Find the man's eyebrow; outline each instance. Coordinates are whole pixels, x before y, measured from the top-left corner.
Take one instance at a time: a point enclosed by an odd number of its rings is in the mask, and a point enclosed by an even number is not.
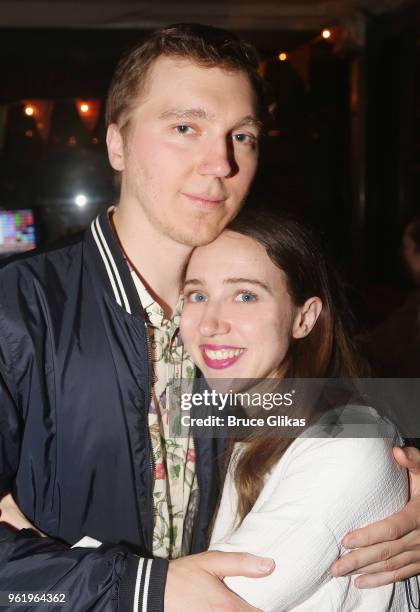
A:
[[[202,108],[196,107],[198,108],[172,108],[167,110],[160,114],[159,118],[164,120],[171,119],[204,119],[210,121],[214,121],[215,116]],[[260,131],[262,130],[262,122],[252,115],[248,115],[236,122],[234,129],[236,129],[247,126],[254,127]]]
[[[260,287],[269,293],[272,294],[272,292],[268,285],[261,281],[260,280],[251,278],[234,277],[232,278],[228,278],[223,281],[224,283],[229,284],[251,284],[256,285]]]
[[[200,108],[186,108],[188,109],[180,108],[173,108],[167,110],[160,114],[159,119],[170,119],[174,118],[179,119],[189,119],[198,118],[212,120],[213,116],[207,113],[204,109]]]
[[[242,119],[236,124],[234,129],[238,129],[239,128],[248,126],[253,127],[255,127],[259,132],[262,131],[262,122],[254,116],[250,115],[248,115]]]

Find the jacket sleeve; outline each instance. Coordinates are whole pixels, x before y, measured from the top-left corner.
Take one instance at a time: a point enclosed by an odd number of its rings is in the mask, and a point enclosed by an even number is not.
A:
[[[37,532],[27,529],[17,531],[5,523],[0,523],[0,592],[2,596],[11,591],[31,591],[39,593],[65,593],[68,606],[52,608],[59,610],[110,612],[116,610],[120,612],[162,612],[168,561],[141,558],[131,553],[122,545],[103,544],[97,549],[76,547],[71,549],[65,544],[50,538],[40,537]],[[0,333],[0,498],[12,491],[18,467],[23,423],[14,371],[11,362],[8,345]],[[31,606],[31,610],[45,611],[45,603],[38,606]],[[17,604],[0,608],[13,612]]]
[[[5,523],[0,523],[0,592],[17,591],[34,591],[42,593],[65,593],[71,610],[81,612],[85,610],[129,612],[161,612],[168,564],[165,560],[140,558],[128,552],[125,547],[105,544],[96,549],[88,548],[70,548],[66,545],[53,539],[40,537],[36,531],[26,529],[17,531]],[[0,359],[0,424],[0,498],[12,490],[14,478],[17,471],[20,447],[21,418],[13,397],[13,382],[3,353]],[[45,610],[42,605],[34,609]],[[14,610],[16,606],[9,606],[10,611]]]
[[[128,552],[123,546],[102,544],[99,548],[70,548],[66,545],[53,539],[40,537],[35,531],[27,529],[16,531],[5,524],[0,524],[0,592],[4,594],[8,592],[17,591],[57,594],[64,593],[67,606],[63,609],[70,609],[75,612],[93,611],[144,612],[163,612],[163,597],[168,561],[161,559],[150,559],[140,558]],[[30,610],[45,610],[45,603]],[[13,611],[17,605],[12,605],[1,609]]]

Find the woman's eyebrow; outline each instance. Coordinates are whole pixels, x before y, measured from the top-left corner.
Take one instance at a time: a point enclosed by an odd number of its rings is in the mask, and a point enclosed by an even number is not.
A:
[[[259,286],[270,294],[272,294],[270,287],[265,283],[257,279],[240,277],[233,277],[222,280],[224,284],[251,284]],[[183,286],[185,287],[189,285],[199,285],[203,286],[206,284],[203,280],[196,278],[192,278],[185,281]]]
[[[224,283],[229,284],[251,284],[256,285],[260,287],[269,293],[272,294],[272,292],[269,286],[263,282],[257,279],[250,278],[236,277],[231,277],[233,278],[228,278],[223,281]]]
[[[195,278],[191,278],[193,279],[187,279],[183,284],[184,287],[188,285],[204,285],[204,283],[202,280]]]

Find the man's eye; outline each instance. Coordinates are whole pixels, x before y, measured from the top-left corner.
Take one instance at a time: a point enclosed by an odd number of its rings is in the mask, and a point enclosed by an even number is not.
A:
[[[207,297],[203,294],[199,292],[195,291],[190,293],[186,295],[187,301],[193,303],[198,303],[205,302]]]
[[[187,125],[182,124],[180,125],[175,126],[175,131],[180,134],[184,135],[189,134],[193,132],[193,128],[192,127]]]
[[[247,303],[256,302],[258,299],[257,295],[251,292],[247,291],[242,291],[236,296],[235,301],[238,302]]]
[[[234,141],[243,144],[255,147],[257,143],[257,139],[256,136],[250,134],[242,133],[234,133],[233,136]]]

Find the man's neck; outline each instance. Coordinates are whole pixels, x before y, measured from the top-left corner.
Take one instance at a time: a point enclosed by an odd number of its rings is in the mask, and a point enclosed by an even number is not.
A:
[[[176,305],[178,300],[186,265],[192,250],[190,247],[175,242],[158,231],[141,213],[131,215],[128,207],[120,205],[114,209],[112,220],[117,237],[126,256],[152,296],[162,307],[167,317],[171,315]]]

